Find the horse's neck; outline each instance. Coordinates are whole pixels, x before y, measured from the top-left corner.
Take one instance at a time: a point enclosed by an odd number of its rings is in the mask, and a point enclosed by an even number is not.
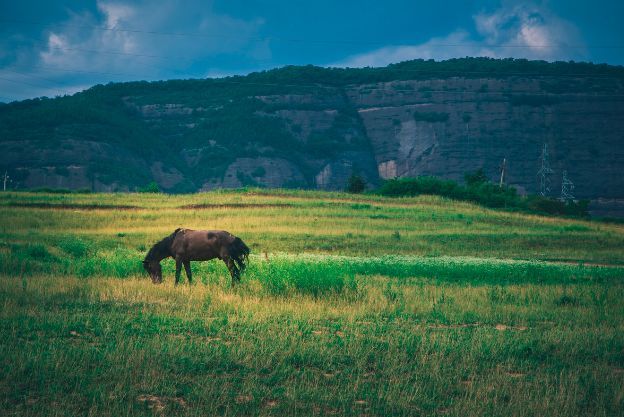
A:
[[[156,245],[155,246],[152,251],[151,255],[148,260],[151,261],[155,261],[159,262],[168,257],[171,256],[171,250],[169,246],[169,245],[164,242]]]

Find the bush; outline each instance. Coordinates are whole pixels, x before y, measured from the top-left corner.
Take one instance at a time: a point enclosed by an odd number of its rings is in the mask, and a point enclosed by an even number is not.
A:
[[[143,193],[158,193],[161,191],[158,185],[154,180],[147,185],[138,189],[138,192]]]
[[[589,201],[583,200],[576,202],[564,202],[550,198],[539,196],[520,197],[514,187],[505,186],[501,187],[488,181],[482,169],[473,172],[465,174],[466,186],[463,186],[452,180],[446,180],[430,176],[423,176],[415,178],[404,178],[387,180],[383,183],[378,192],[382,195],[391,197],[412,196],[423,194],[437,195],[463,201],[470,201],[487,207],[498,208],[507,208],[547,214],[587,217]]]
[[[360,176],[355,174],[352,174],[349,178],[347,184],[346,191],[352,193],[362,193],[366,188],[366,183],[364,179]]]
[[[464,179],[467,186],[473,186],[488,182],[488,179],[485,173],[483,168],[481,168],[473,172],[469,172],[464,175]]]

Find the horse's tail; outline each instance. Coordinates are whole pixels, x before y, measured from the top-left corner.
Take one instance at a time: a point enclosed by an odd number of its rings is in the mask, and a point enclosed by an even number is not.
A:
[[[248,257],[251,251],[243,241],[236,236],[229,246],[229,256],[234,263],[237,275],[240,276],[245,270],[247,266],[248,262]]]

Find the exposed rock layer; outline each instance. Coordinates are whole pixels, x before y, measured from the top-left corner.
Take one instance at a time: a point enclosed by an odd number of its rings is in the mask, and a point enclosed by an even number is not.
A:
[[[503,158],[507,161],[506,181],[523,192],[537,193],[539,160],[543,144],[548,144],[552,170],[551,195],[558,196],[564,169],[575,185],[574,196],[600,201],[611,215],[621,213],[620,202],[624,200],[624,177],[620,172],[624,165],[624,85],[620,77],[602,77],[594,87],[590,78],[567,76],[564,81],[554,76],[510,76],[498,78],[452,77],[345,85],[302,92],[221,96],[175,93],[176,102],[166,102],[158,93],[128,91],[110,104],[120,119],[135,130],[116,133],[115,121],[85,122],[60,118],[39,136],[32,132],[39,127],[4,127],[0,145],[0,166],[10,171],[14,187],[90,188],[99,191],[131,190],[154,179],[166,191],[189,191],[249,185],[273,187],[297,187],[343,190],[350,174],[361,174],[372,187],[382,179],[406,176],[433,175],[460,180],[466,172],[483,167],[490,178],[496,181]],[[10,111],[19,115],[20,108],[0,106],[0,113]],[[143,145],[136,145],[132,135],[141,136]]]

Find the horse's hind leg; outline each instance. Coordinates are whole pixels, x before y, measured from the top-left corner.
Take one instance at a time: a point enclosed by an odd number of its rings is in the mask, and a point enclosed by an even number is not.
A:
[[[175,284],[176,286],[179,282],[181,273],[182,263],[182,262],[176,259],[176,267],[175,280]]]
[[[190,285],[192,282],[192,276],[190,264],[190,261],[184,261],[183,264],[185,269],[186,275]]]

